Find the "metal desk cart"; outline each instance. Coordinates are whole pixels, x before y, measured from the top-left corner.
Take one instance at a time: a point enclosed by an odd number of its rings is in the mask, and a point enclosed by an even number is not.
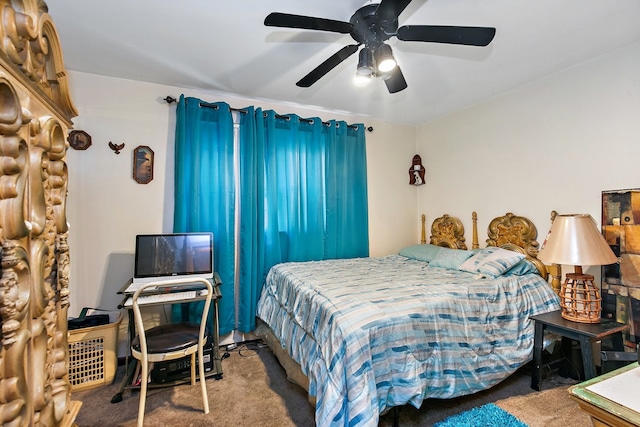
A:
[[[137,360],[130,355],[130,345],[136,334],[136,330],[133,309],[131,302],[131,298],[135,290],[128,281],[117,293],[124,296],[118,309],[127,309],[128,316],[127,339],[127,354],[125,364],[125,376],[118,391],[111,399],[111,403],[121,402],[124,391],[128,389],[136,389],[140,387],[132,384],[136,373]],[[222,379],[223,374],[219,349],[218,306],[218,301],[222,296],[220,290],[221,280],[215,272],[212,282],[214,292],[212,299],[210,318],[212,319],[213,327],[211,332],[212,348],[212,370],[206,373],[207,378],[212,377],[217,380]],[[206,298],[197,292],[193,293],[187,292],[158,293],[150,292],[149,296],[143,304],[147,307],[185,303],[198,301]],[[177,384],[190,382],[189,377],[164,383],[150,383],[148,387],[153,388],[172,386]]]

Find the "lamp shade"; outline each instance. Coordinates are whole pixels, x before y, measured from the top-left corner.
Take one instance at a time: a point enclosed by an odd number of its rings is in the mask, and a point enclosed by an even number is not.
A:
[[[374,71],[373,55],[372,50],[366,47],[360,50],[359,56],[359,60],[357,68],[357,74],[367,76],[371,75]]]
[[[393,56],[391,47],[383,43],[376,49],[376,61],[379,73],[387,73],[395,68],[397,64],[395,59]]]
[[[589,214],[569,214],[556,216],[537,258],[546,263],[580,266],[605,265],[616,263],[618,259],[615,255],[598,229],[595,220]]]

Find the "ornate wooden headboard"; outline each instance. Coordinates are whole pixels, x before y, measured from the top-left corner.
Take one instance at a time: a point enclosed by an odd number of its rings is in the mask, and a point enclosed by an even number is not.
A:
[[[522,253],[527,256],[528,260],[534,264],[543,278],[549,279],[554,290],[558,295],[560,290],[561,266],[555,264],[548,266],[537,258],[538,253],[537,230],[532,221],[525,217],[517,216],[512,213],[507,214],[493,219],[489,224],[487,232],[488,238],[486,242],[488,246],[496,246]],[[462,222],[457,218],[445,214],[433,221],[431,228],[430,244],[458,249],[467,249],[464,234],[464,228]],[[472,249],[478,249],[479,245],[477,219],[477,212],[472,212]],[[421,243],[426,245],[426,217],[423,213],[421,218],[422,222],[421,235]],[[551,223],[555,218],[557,212],[552,210],[551,217]]]
[[[537,229],[531,220],[525,217],[515,215],[509,212],[502,216],[494,218],[490,223],[487,230],[488,238],[486,241],[487,246],[496,246],[522,253],[527,256],[527,259],[535,265],[542,277],[548,279],[551,275],[551,285],[558,295],[560,288],[561,267],[558,265],[547,266],[537,258],[539,251],[539,244],[537,241]],[[557,213],[552,210],[551,217],[552,223]]]
[[[458,218],[452,217],[445,213],[443,216],[438,218],[432,223],[431,230],[430,244],[447,247],[455,249],[467,249],[465,241],[463,224]]]
[[[1,2],[0,37],[0,208],[0,238],[1,242],[0,315],[2,326],[0,356],[0,417],[3,425],[72,425],[80,403],[70,401],[68,374],[67,314],[69,302],[69,256],[66,199],[67,194],[66,135],[77,113],[71,101],[58,37],[45,3],[37,0]]]

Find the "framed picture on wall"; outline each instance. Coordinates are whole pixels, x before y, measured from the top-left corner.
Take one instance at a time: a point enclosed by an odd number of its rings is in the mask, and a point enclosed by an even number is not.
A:
[[[133,152],[133,177],[136,182],[140,184],[147,184],[152,181],[153,177],[154,159],[154,152],[149,146],[137,146]]]
[[[615,254],[620,258],[620,263],[602,266],[602,281],[601,285],[603,302],[603,316],[614,319],[621,323],[626,323],[630,325],[628,339],[634,343],[640,342],[640,189],[602,191],[602,233]]]
[[[86,132],[82,130],[74,130],[69,133],[68,140],[69,144],[73,149],[78,150],[85,150],[89,148],[92,144],[92,137]]]

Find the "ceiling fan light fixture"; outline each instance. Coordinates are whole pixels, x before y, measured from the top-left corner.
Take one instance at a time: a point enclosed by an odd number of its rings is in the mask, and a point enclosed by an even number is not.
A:
[[[362,87],[368,85],[372,79],[372,77],[371,79],[372,74],[366,75],[355,73],[353,81],[355,86],[360,87]]]
[[[381,74],[386,73],[394,69],[397,64],[395,59],[393,56],[392,51],[390,46],[383,43],[377,48],[376,53],[376,62],[378,65],[378,70]]]
[[[387,80],[391,77],[392,73],[389,71],[385,72],[378,72],[375,76],[382,80]]]
[[[373,53],[372,53],[371,49],[365,47],[360,51],[359,56],[359,60],[357,68],[357,75],[368,76],[374,73]]]
[[[270,13],[264,20],[264,26],[324,31],[341,34],[349,34],[355,43],[345,46],[329,57],[295,84],[300,87],[309,87],[359,50],[359,57],[357,72],[360,83],[365,83],[376,77],[384,81],[389,93],[396,93],[408,87],[400,66],[396,62],[391,49],[385,42],[394,37],[401,41],[437,43],[477,46],[487,46],[494,38],[497,29],[490,27],[451,26],[431,25],[409,25],[399,26],[398,17],[413,0],[366,0],[365,4],[354,12],[348,22],[311,16],[276,12]]]

